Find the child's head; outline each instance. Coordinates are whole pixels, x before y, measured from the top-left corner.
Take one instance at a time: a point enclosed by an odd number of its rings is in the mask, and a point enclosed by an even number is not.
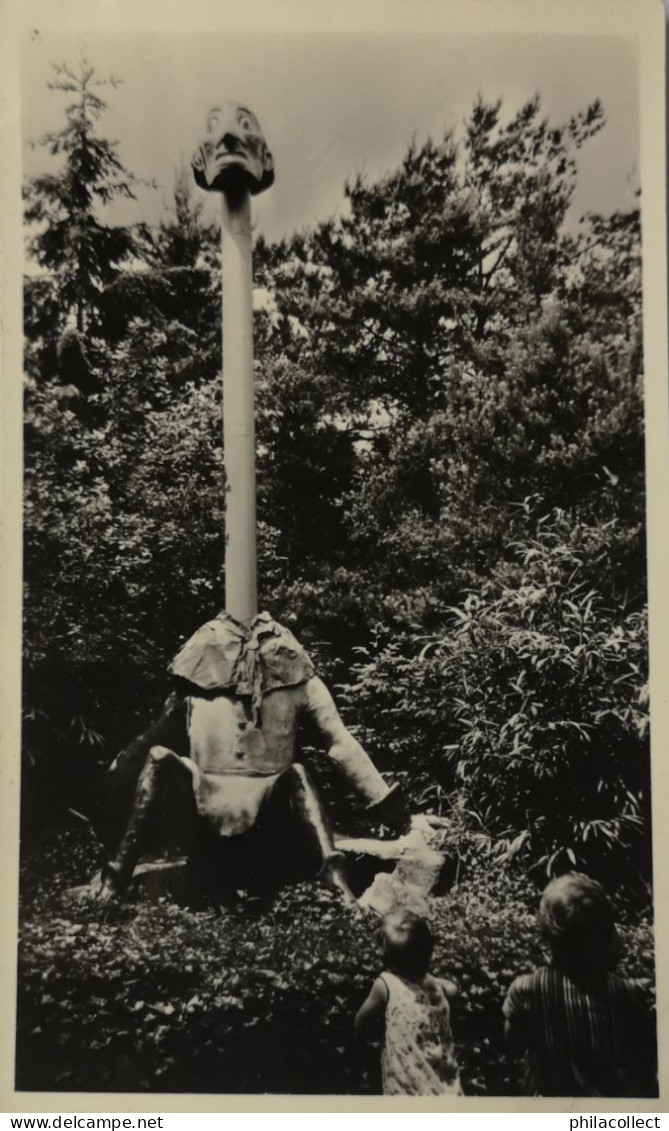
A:
[[[543,938],[550,948],[554,966],[566,971],[581,972],[611,969],[616,963],[618,942],[611,905],[603,889],[599,883],[580,873],[569,873],[550,882],[544,891],[539,910],[539,923]]]
[[[390,969],[411,981],[420,981],[428,972],[433,946],[432,934],[426,920],[407,909],[393,914],[386,918],[383,925],[384,957]]]

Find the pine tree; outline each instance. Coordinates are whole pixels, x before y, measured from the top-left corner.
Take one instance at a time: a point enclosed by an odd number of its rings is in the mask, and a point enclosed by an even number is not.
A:
[[[98,79],[94,67],[84,59],[76,70],[67,64],[54,66],[55,76],[48,89],[70,96],[65,111],[66,123],[60,130],[49,131],[32,143],[46,148],[52,157],[61,159],[60,169],[31,178],[25,188],[25,220],[34,227],[29,240],[29,252],[39,266],[49,273],[52,293],[57,297],[58,317],[57,331],[61,333],[70,318],[82,336],[96,329],[101,296],[122,264],[132,255],[135,245],[132,234],[127,228],[106,224],[103,219],[104,208],[118,198],[134,199],[132,175],[126,170],[117,154],[117,144],[100,136],[96,127],[107,106],[98,91],[107,86],[118,87],[118,79]]]

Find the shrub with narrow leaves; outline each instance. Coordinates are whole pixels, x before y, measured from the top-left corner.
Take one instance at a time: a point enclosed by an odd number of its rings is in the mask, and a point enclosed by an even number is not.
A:
[[[444,611],[445,630],[438,635],[401,634],[356,668],[357,681],[346,689],[347,701],[357,704],[370,724],[364,736],[391,770],[404,778],[417,803],[447,811],[449,801],[469,813],[504,853],[521,853],[528,863],[550,874],[578,866],[610,878],[630,879],[639,873],[649,874],[649,771],[646,612],[601,595],[596,576],[616,542],[611,526],[581,525],[559,510],[538,519],[533,537],[513,546],[515,561],[501,563],[489,581],[468,595],[461,605]]]

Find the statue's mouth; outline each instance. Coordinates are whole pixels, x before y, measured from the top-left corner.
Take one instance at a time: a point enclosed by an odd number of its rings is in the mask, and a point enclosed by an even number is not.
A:
[[[213,168],[220,171],[225,168],[234,166],[241,167],[250,172],[254,172],[253,166],[254,160],[252,156],[242,144],[235,138],[229,136],[219,142],[210,154],[207,163]]]
[[[240,151],[234,152],[225,151],[221,152],[217,151],[210,159],[210,163],[220,167],[236,164],[242,164],[246,165],[250,162],[248,155]]]

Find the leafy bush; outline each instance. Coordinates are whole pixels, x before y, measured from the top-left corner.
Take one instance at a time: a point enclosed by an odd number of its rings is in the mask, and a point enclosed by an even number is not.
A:
[[[101,907],[65,900],[63,884],[88,878],[98,849],[88,837],[60,831],[26,860],[19,960],[17,1087],[27,1090],[345,1093],[374,1094],[380,1089],[378,1050],[353,1042],[352,1019],[382,965],[373,921],[352,916],[328,890],[307,883],[287,890],[261,915],[194,913],[167,901]],[[465,1090],[469,1094],[518,1094],[519,1078],[503,1047],[501,1004],[512,978],[541,962],[534,918],[538,892],[522,877],[480,860],[465,882],[433,901],[431,920],[435,936],[434,972],[457,980],[461,993],[452,1017]],[[646,919],[637,916],[620,930],[627,955],[623,972],[641,977],[652,1001],[652,928]]]
[[[417,802],[443,809],[457,788],[457,808],[468,809],[504,853],[521,852],[527,861],[551,874],[577,866],[611,878],[629,879],[639,871],[648,875],[649,779],[646,610],[626,608],[622,601],[603,597],[595,580],[616,542],[612,526],[582,525],[561,511],[537,519],[535,535],[514,547],[516,562],[501,562],[490,580],[468,595],[461,606],[448,610],[448,630],[438,635],[397,633],[372,659],[357,666],[355,683],[344,689],[347,702],[362,711],[367,723],[363,738],[390,770],[404,777]]]

